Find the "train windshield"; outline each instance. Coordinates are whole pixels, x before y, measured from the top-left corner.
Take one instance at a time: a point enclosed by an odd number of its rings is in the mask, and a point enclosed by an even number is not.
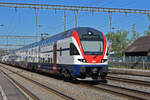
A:
[[[94,40],[91,41],[83,40],[81,42],[83,50],[85,55],[102,55],[103,53],[104,45],[103,41],[100,41],[96,40],[98,41]]]

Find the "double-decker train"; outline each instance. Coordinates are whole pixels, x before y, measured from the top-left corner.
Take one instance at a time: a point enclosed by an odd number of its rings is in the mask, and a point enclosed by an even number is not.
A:
[[[11,51],[7,54],[1,56],[1,62],[12,65],[29,69],[39,71],[44,71],[52,73],[59,74],[60,76],[70,80],[73,79],[89,79],[89,78],[93,80],[106,80],[106,76],[108,72],[108,68],[107,47],[106,39],[103,33],[95,29],[87,27],[77,27],[61,33],[55,35],[31,44],[15,50]]]

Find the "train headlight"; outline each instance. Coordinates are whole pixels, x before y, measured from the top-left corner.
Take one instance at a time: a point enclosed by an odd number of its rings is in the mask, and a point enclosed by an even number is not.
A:
[[[87,62],[86,59],[78,59],[78,61],[86,63]]]
[[[92,32],[88,32],[88,35],[92,35]]]

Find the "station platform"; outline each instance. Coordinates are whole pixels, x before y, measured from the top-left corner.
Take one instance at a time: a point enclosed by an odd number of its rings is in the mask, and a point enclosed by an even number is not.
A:
[[[28,100],[28,98],[17,88],[0,72],[0,100]]]
[[[136,69],[132,69],[118,68],[109,68],[109,73],[118,74],[124,74],[131,75],[135,75],[139,76],[137,75],[141,76],[145,76],[150,77],[150,70],[144,70],[140,69],[142,70]]]
[[[0,100],[3,100],[2,93],[0,91]]]

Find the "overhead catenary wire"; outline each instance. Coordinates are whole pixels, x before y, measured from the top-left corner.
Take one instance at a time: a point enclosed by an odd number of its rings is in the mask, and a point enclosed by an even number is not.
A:
[[[79,11],[88,11],[92,12],[90,11],[97,12],[105,12],[120,13],[128,13],[143,14],[150,14],[150,10],[133,9],[129,9],[117,8],[109,8],[99,7],[95,7],[79,6],[72,6],[56,5],[40,4],[34,4],[18,3],[4,3],[0,2],[0,6],[5,7],[10,7],[17,8],[15,7],[20,8],[29,8],[36,9],[34,8],[39,9],[47,9],[60,10],[64,10]]]
[[[113,12],[118,13],[116,12],[121,13],[125,13],[125,14],[129,13],[144,14],[150,14],[150,10],[146,10],[132,9],[127,9],[115,8],[111,8],[97,7],[93,7],[77,6],[72,6],[56,5],[40,4],[34,4],[18,3],[1,3],[0,1],[0,6],[7,7],[12,7],[16,9],[17,8],[32,8],[36,9],[36,27],[36,31],[38,28],[37,27],[38,27],[37,20],[38,16],[37,18],[38,11],[37,9],[51,9],[55,10],[55,14],[56,12],[56,10],[69,10],[74,11],[75,15],[75,27],[77,27],[77,21],[78,11],[88,11],[92,12],[92,16],[94,12],[104,12],[115,13]],[[110,26],[112,26],[112,22],[110,22]],[[65,27],[64,25],[64,30],[66,30]],[[36,36],[37,35],[37,31],[36,32]],[[64,17],[65,19],[65,14]],[[110,21],[112,21],[111,19]]]
[[[97,7],[93,7],[77,6],[72,6],[56,5],[40,4],[34,4],[18,3],[1,3],[0,1],[0,6],[6,7],[21,8],[33,8],[37,10],[38,9],[51,9],[55,10],[55,14],[56,14],[56,10],[69,10],[74,11],[75,15],[75,27],[79,26],[77,24],[78,16],[77,18],[78,14],[78,11],[88,11],[92,12],[92,16],[94,12],[102,12],[117,13],[125,13],[125,14],[129,13],[144,14],[150,14],[150,10],[146,10],[134,9],[129,9],[115,8],[111,8]],[[37,22],[37,16],[38,16],[37,14],[38,10],[36,13],[36,36],[37,34],[38,25]],[[110,22],[110,28],[112,28],[112,22]],[[66,30],[65,27],[64,25],[64,30]],[[65,19],[65,14],[64,17]],[[111,19],[110,21],[112,21]],[[111,18],[112,20],[112,17]],[[64,24],[65,26],[65,23]]]
[[[27,8],[36,9],[36,10],[38,13],[38,9],[51,9],[55,11],[55,15],[56,13],[56,11],[59,10],[64,10],[64,32],[66,29],[66,15],[65,11],[67,10],[72,11],[74,11],[75,19],[75,27],[79,26],[78,25],[78,13],[79,11],[83,11],[92,12],[92,15],[94,15],[94,12],[107,12],[109,13],[110,23],[110,29],[112,29],[112,13],[123,13],[128,14],[126,13],[142,14],[150,14],[150,10],[146,10],[134,9],[128,9],[116,8],[112,8],[96,7],[80,6],[72,6],[56,5],[40,4],[34,4],[18,3],[1,3],[0,1],[0,6],[3,7],[8,7],[17,9],[18,8]],[[38,36],[37,34],[39,25],[38,24],[37,20],[38,20],[36,16],[36,37],[37,36]],[[36,15],[37,17],[38,15],[38,14],[37,12]]]
[[[0,35],[0,40],[4,40],[5,38],[6,42],[7,43],[0,43],[1,48],[2,47],[5,47],[7,49],[11,49],[10,48],[15,47],[21,47],[26,45],[22,43],[23,40],[23,43],[25,39],[26,41],[27,42],[27,40],[33,41],[34,40],[37,38],[36,36],[25,36],[11,35]],[[20,43],[17,44],[12,42],[12,40],[16,40],[14,41],[20,40]],[[39,38],[41,38],[41,37],[37,37]],[[10,47],[8,48],[8,45]],[[25,43],[28,44],[29,44],[29,43]],[[31,43],[33,42],[29,42]]]

